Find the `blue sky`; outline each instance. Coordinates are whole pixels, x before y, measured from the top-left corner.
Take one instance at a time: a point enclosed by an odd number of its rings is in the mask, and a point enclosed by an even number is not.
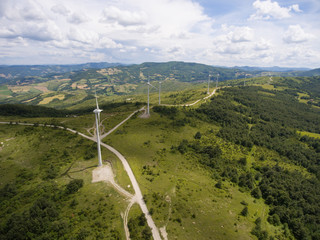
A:
[[[0,64],[70,64],[99,61],[129,63],[179,61],[198,62],[212,65],[231,66],[271,66],[320,68],[320,0],[314,0],[210,0],[66,0],[0,0]]]

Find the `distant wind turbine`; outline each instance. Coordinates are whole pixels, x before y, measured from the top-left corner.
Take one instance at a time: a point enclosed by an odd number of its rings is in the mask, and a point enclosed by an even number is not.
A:
[[[245,74],[244,83],[244,87],[246,83],[246,79],[248,74]]]
[[[218,84],[219,72],[217,75],[216,84],[216,88],[218,88]]]
[[[207,93],[209,96],[210,92],[209,87],[210,83],[210,79],[211,75],[209,73],[208,80],[208,86]]]
[[[96,100],[96,108],[93,112],[95,113],[96,131],[97,142],[98,158],[98,162],[99,162],[98,166],[102,166],[101,148],[100,143],[100,132],[99,128],[100,122],[100,114],[102,111],[103,110],[99,109],[97,97],[97,95],[95,96]]]
[[[161,103],[161,81],[159,81],[159,106]]]
[[[147,83],[148,87],[148,96],[147,111],[147,115],[150,115],[149,106],[149,97],[150,87],[152,87],[156,89],[157,88],[153,86],[149,81],[149,78]]]

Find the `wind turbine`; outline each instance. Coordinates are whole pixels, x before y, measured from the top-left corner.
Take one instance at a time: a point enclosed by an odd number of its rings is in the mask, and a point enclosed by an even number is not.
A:
[[[245,74],[244,85],[244,87],[246,83],[246,79],[248,74]]]
[[[98,104],[97,95],[95,90],[95,95],[96,105],[96,109],[100,110]],[[98,121],[100,127],[100,113],[102,110],[98,113]]]
[[[219,72],[217,75],[216,84],[216,88],[218,88],[218,84]]]
[[[147,115],[150,115],[149,106],[149,97],[150,87],[157,88],[153,86],[149,81],[149,78],[147,83],[148,87],[148,96],[147,111]]]
[[[100,143],[100,132],[99,128],[100,122],[100,114],[102,111],[103,110],[99,109],[97,97],[97,95],[95,96],[96,100],[96,108],[93,112],[95,113],[96,131],[97,141],[98,159],[99,164],[98,165],[99,167],[102,166],[101,148]]]
[[[209,96],[210,92],[209,87],[211,74],[209,74],[208,79],[208,86],[207,93]]]
[[[159,81],[159,106],[161,103],[161,81]]]

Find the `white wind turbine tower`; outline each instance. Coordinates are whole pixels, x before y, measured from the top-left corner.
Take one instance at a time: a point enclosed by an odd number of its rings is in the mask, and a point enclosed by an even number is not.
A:
[[[209,96],[210,92],[209,87],[210,79],[211,75],[209,73],[208,80],[208,86],[207,93]]]
[[[217,75],[216,84],[216,88],[218,88],[218,84],[219,72]]]
[[[244,87],[246,83],[246,79],[248,74],[245,74],[244,83]]]
[[[99,128],[100,122],[100,114],[102,111],[103,110],[99,109],[98,103],[97,96],[95,96],[96,98],[96,108],[93,112],[95,113],[96,131],[97,142],[98,158],[98,162],[99,162],[98,166],[102,166],[101,148],[100,143],[100,132]]]
[[[150,115],[149,106],[149,97],[150,87],[157,88],[153,86],[149,81],[149,78],[147,83],[148,87],[148,95],[147,110],[147,115]]]
[[[161,103],[161,81],[159,81],[159,106]]]

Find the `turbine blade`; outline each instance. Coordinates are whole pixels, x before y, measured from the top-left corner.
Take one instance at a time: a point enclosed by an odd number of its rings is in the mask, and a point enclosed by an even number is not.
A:
[[[96,95],[96,105],[97,109],[99,109],[97,97]]]
[[[156,89],[158,89],[156,87],[149,83],[150,86]]]

